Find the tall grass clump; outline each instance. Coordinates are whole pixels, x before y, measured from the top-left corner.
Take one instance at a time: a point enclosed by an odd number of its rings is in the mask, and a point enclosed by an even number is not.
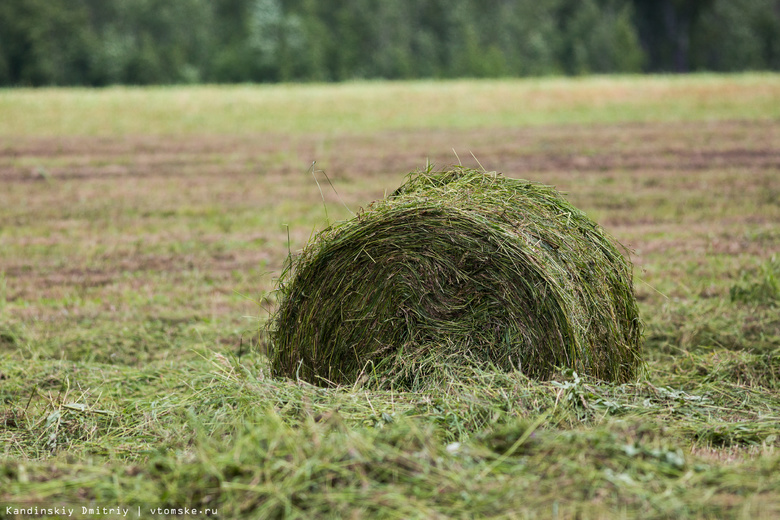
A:
[[[353,219],[334,224],[316,235],[300,254],[289,256],[277,287],[279,306],[267,325],[272,370],[275,375],[299,378],[319,385],[352,384],[367,378],[375,383],[415,389],[446,376],[464,377],[478,369],[518,370],[531,377],[545,380],[562,367],[608,381],[626,382],[635,378],[639,369],[641,325],[633,289],[632,268],[616,241],[550,186],[456,166],[448,170],[415,172],[391,195],[368,206]]]

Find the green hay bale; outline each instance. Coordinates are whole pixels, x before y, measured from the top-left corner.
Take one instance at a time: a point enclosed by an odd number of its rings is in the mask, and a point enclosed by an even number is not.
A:
[[[267,325],[272,371],[276,376],[297,377],[315,384],[352,384],[362,376],[392,381],[396,386],[413,386],[443,367],[518,370],[533,378],[547,379],[562,367],[603,380],[625,382],[636,378],[639,366],[641,325],[632,285],[632,264],[620,253],[617,242],[551,187],[460,167],[444,172],[416,172],[390,196],[371,205],[351,220],[338,223],[317,234],[299,255],[289,257],[277,288],[279,308]]]

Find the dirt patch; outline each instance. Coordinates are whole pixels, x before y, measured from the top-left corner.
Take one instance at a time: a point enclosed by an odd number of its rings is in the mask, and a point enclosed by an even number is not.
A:
[[[780,251],[780,236],[767,228],[780,220],[780,122],[748,122],[666,123],[503,129],[396,131],[365,135],[313,135],[294,137],[281,135],[166,137],[6,139],[0,153],[0,223],[0,272],[4,273],[4,297],[16,313],[48,296],[65,300],[77,293],[99,300],[103,292],[138,284],[151,287],[194,278],[227,293],[237,290],[255,295],[267,290],[288,251],[300,247],[324,220],[323,196],[333,219],[348,215],[343,205],[354,211],[402,183],[405,173],[432,163],[442,166],[459,162],[553,185],[636,252],[639,262],[660,262],[673,250],[676,257],[724,254],[766,256]],[[335,193],[320,173],[322,196],[308,168],[325,171],[335,187]],[[220,312],[236,312],[224,300]]]

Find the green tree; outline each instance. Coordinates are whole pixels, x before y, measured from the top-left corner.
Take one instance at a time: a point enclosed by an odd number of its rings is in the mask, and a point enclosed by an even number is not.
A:
[[[500,0],[3,0],[0,4],[0,85],[150,84],[196,82],[336,81],[354,78],[481,77],[657,71],[780,69],[780,0]]]
[[[631,22],[632,12],[631,4],[620,0],[584,0],[569,4],[569,9],[564,8],[559,16],[563,37],[560,60],[568,74],[579,74],[621,72],[641,72],[643,55],[637,34]]]
[[[70,85],[84,83],[88,73],[88,44],[90,40],[90,28],[84,4],[78,1],[68,2],[64,0],[3,0],[0,7],[0,78],[4,84],[17,85]]]
[[[213,12],[209,0],[179,0],[172,2],[161,0],[134,0],[129,2],[90,0],[89,6],[95,37],[90,45],[91,84],[99,85],[119,83],[145,84],[196,82],[206,78],[213,45]]]
[[[521,2],[503,1],[495,13],[495,19],[490,22],[506,57],[508,73],[514,76],[543,75],[561,73],[562,69],[558,56],[563,36],[558,26],[557,15],[561,1],[539,2],[525,0]]]
[[[636,25],[647,55],[647,67],[649,71],[668,72],[688,72],[690,68],[690,42],[700,17],[712,8],[713,0],[633,0],[635,12]]]
[[[691,43],[692,61],[692,69],[699,70],[730,71],[780,69],[780,0],[716,0],[712,9],[702,16],[697,27]]]

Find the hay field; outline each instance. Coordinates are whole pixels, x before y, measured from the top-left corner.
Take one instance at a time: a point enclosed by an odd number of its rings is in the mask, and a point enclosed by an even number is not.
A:
[[[0,98],[0,518],[61,517],[104,518],[178,516],[279,518],[777,518],[780,508],[780,76],[770,75],[513,80],[509,81],[84,90],[3,90]],[[338,189],[324,191],[329,219],[339,219],[398,187],[409,170],[458,162],[552,185],[633,251],[635,288],[645,328],[646,373],[636,384],[604,384],[567,373],[541,384],[514,373],[481,372],[419,393],[361,388],[324,389],[271,376],[256,331],[275,304],[269,292],[289,250],[298,251],[326,221],[320,192],[308,170],[314,160]]]

